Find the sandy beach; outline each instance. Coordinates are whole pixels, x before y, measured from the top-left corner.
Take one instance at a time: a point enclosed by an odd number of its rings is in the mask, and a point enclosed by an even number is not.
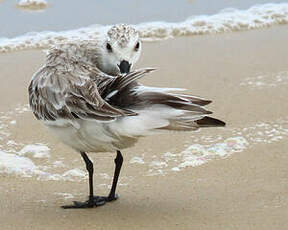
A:
[[[287,155],[288,121],[287,110],[288,68],[287,50],[288,26],[276,26],[269,29],[204,36],[184,37],[166,41],[143,44],[144,53],[138,65],[155,67],[159,70],[140,81],[147,85],[186,88],[188,93],[214,100],[208,109],[214,112],[214,116],[227,122],[227,127],[206,129],[193,133],[172,133],[144,138],[134,147],[123,151],[124,164],[118,189],[120,197],[117,201],[95,209],[81,210],[64,210],[59,207],[75,200],[82,200],[86,198],[88,188],[85,176],[54,180],[42,174],[33,174],[28,177],[19,176],[15,173],[1,173],[0,178],[0,217],[1,229],[136,229],[262,229],[286,229],[288,222],[288,200],[287,196],[288,182]],[[62,175],[65,171],[75,168],[86,171],[79,155],[55,139],[42,124],[34,119],[32,113],[27,109],[27,87],[33,74],[44,61],[45,53],[39,49],[0,54],[0,94],[1,102],[0,106],[2,131],[10,134],[1,136],[1,149],[20,149],[30,143],[42,143],[50,148],[49,157],[37,158],[30,157],[37,166],[47,166],[41,168],[42,172],[48,172],[52,175]],[[113,172],[113,153],[90,154],[95,164],[95,193],[103,195],[108,192]],[[199,166],[185,165],[185,157],[188,150],[192,151],[196,144],[211,151],[209,157],[199,158]],[[225,146],[226,153],[222,156],[212,151],[210,147],[219,148]],[[233,148],[233,141],[241,139],[246,142],[238,147]]]

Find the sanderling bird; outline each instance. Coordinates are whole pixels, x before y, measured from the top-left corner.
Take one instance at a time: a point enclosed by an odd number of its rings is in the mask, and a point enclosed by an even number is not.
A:
[[[135,29],[130,26],[121,24],[112,27],[103,39],[98,41],[85,41],[78,43],[70,43],[56,46],[48,52],[45,65],[35,73],[29,87],[29,101],[33,112],[37,119],[43,121],[61,141],[81,154],[89,174],[89,199],[83,203],[75,201],[73,205],[62,206],[65,208],[81,208],[96,207],[117,199],[116,187],[123,160],[121,150],[130,147],[135,144],[140,137],[167,130],[186,131],[196,130],[200,127],[225,126],[224,122],[206,115],[212,113],[203,108],[212,101],[189,95],[172,93],[173,89],[150,87],[146,87],[136,81],[155,69],[147,68],[130,71],[131,66],[138,60],[141,50],[141,44],[139,35]],[[108,196],[94,196],[93,189],[93,163],[87,156],[86,152],[109,152],[116,151],[114,179]]]

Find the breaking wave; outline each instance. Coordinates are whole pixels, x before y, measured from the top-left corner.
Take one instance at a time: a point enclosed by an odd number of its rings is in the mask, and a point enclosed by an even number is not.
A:
[[[163,22],[156,22],[142,23],[134,26],[139,30],[141,36],[144,41],[151,41],[162,40],[182,36],[188,36],[219,33],[248,30],[269,27],[273,25],[288,24],[288,3],[280,3],[278,4],[269,4],[257,5],[245,10],[239,10],[230,8],[221,11],[217,14],[211,15],[201,15],[190,17],[186,20],[182,22],[173,23]],[[35,32],[31,32],[21,36],[13,38],[0,38],[0,52],[7,52],[35,48],[46,48],[57,43],[71,40],[94,39],[106,31],[111,26],[93,25],[88,27],[72,30],[56,32],[51,31]]]

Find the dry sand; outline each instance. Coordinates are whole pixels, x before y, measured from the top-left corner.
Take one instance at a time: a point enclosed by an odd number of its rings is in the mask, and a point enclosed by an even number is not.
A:
[[[275,86],[267,84],[263,86],[241,85],[247,77],[273,74],[288,70],[287,46],[288,34],[288,26],[278,26],[270,29],[210,36],[187,37],[156,43],[144,43],[144,54],[138,66],[158,67],[158,71],[143,79],[143,83],[151,85],[188,88],[190,93],[211,99],[215,102],[208,108],[215,112],[215,116],[227,122],[227,129],[208,129],[195,133],[172,133],[165,135],[143,138],[136,147],[123,151],[125,161],[118,190],[120,200],[95,209],[81,210],[64,210],[58,207],[74,200],[84,200],[87,195],[87,181],[71,182],[38,180],[34,177],[25,178],[0,174],[0,229],[40,229],[193,229],[287,229],[288,221],[288,171],[287,136],[281,140],[270,143],[261,142],[252,144],[245,150],[224,159],[216,159],[197,167],[188,167],[178,172],[169,171],[164,175],[146,176],[150,164],[141,165],[128,163],[132,157],[145,155],[145,159],[153,159],[153,155],[162,154],[168,151],[176,153],[185,150],[187,145],[192,145],[192,136],[213,135],[222,134],[229,137],[229,130],[253,126],[258,122],[276,122],[287,117],[288,79],[284,80]],[[27,89],[32,73],[43,63],[44,53],[38,50],[4,54],[0,55],[0,84],[1,112],[9,112],[17,106],[27,103]],[[14,116],[18,123],[11,130],[11,139],[24,143],[48,143],[51,150],[51,161],[61,159],[71,168],[80,165],[85,169],[79,156],[48,133],[45,127],[34,119],[30,112]],[[97,172],[105,172],[112,176],[113,168],[112,154],[91,155]],[[108,191],[107,186],[96,186],[95,193],[105,195]],[[75,198],[65,200],[59,193],[71,193]],[[95,177],[95,185],[110,181]],[[40,159],[38,163],[46,163]],[[287,122],[281,124],[287,127]]]

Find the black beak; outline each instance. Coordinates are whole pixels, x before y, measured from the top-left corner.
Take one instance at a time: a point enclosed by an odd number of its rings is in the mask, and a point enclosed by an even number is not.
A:
[[[126,60],[122,60],[124,61],[121,61],[120,65],[118,65],[119,68],[121,73],[124,74],[125,73],[129,73],[130,71],[131,64],[129,64]]]

